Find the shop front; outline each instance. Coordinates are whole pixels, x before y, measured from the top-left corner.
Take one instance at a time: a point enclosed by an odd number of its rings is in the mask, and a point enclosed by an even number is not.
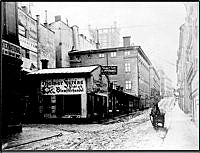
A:
[[[37,96],[38,101],[33,101],[31,105],[37,107],[38,113],[37,111],[31,116],[38,116],[40,119],[45,120],[51,119],[55,121],[55,119],[60,119],[65,120],[70,119],[87,119],[92,117],[95,113],[94,107],[98,105],[105,105],[98,108],[107,106],[107,81],[105,76],[102,77],[101,74],[100,66],[87,66],[89,67],[66,68],[48,69],[44,69],[32,72],[28,74],[28,78],[32,81],[32,86],[34,92],[32,92],[31,97]],[[88,95],[97,95],[94,97],[98,97],[103,100],[103,104],[100,100],[92,100],[88,99]],[[104,117],[107,110],[106,108],[105,109]],[[101,88],[99,82],[101,82]]]
[[[44,115],[42,116],[45,118],[55,118],[59,117],[66,118],[86,118],[86,82],[85,78],[64,78],[60,79],[51,79],[41,80],[41,84],[40,89],[41,93],[40,104],[40,113]]]

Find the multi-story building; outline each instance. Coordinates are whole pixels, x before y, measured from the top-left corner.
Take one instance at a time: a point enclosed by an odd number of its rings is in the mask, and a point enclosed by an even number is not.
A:
[[[21,92],[20,86],[21,84],[21,69],[22,61],[21,50],[19,42],[18,31],[18,22],[17,18],[18,14],[17,9],[17,3],[15,2],[1,2],[1,24],[3,25],[1,28],[1,48],[1,70],[1,90],[2,94],[1,109],[1,124],[2,122],[1,131],[1,136],[3,137],[16,132],[21,132],[22,130],[22,124],[21,126],[22,118],[22,104],[20,100]]]
[[[48,61],[47,66],[49,68],[55,68],[56,66],[56,55],[54,42],[55,32],[53,31],[49,28],[47,23],[42,24],[40,23],[40,19],[39,15],[37,15],[38,33],[38,43],[37,41],[38,47],[38,61],[38,66],[40,70],[42,67],[42,60],[44,60]]]
[[[56,67],[68,67],[70,66],[68,52],[73,50],[92,49],[96,49],[96,44],[95,42],[91,40],[87,40],[86,37],[81,34],[79,34],[79,27],[75,25],[71,27],[68,25],[68,20],[66,20],[67,23],[63,22],[60,15],[56,16],[55,17],[55,22],[49,24],[49,28],[55,32],[55,36],[54,41],[56,52]]]
[[[153,96],[157,95],[158,97],[160,94],[160,78],[158,73],[154,67],[152,66],[150,66],[150,95]]]
[[[199,120],[199,97],[198,99],[199,93],[199,85],[198,87],[199,79],[199,75],[198,73],[199,69],[198,65],[199,59],[199,36],[198,32],[199,24],[199,15],[198,17],[199,8],[198,3],[193,2],[187,2],[189,3],[185,3],[186,12],[187,16],[186,15],[185,23],[180,27],[179,48],[177,55],[178,55],[177,66],[177,79],[178,77],[177,83],[179,94],[179,102],[180,106],[186,114],[187,113],[191,113],[195,122],[198,124]]]
[[[99,44],[99,48],[108,48],[119,47],[120,43],[120,30],[117,26],[117,22],[114,22],[114,26],[109,27],[111,28],[106,28],[92,29],[90,25],[89,25],[88,29],[91,37]]]
[[[37,21],[29,15],[28,10],[29,9],[25,6],[21,6],[23,7],[18,7],[18,24],[19,40],[21,48],[23,64],[22,66],[24,71],[30,71],[28,70],[38,69],[38,66],[37,61],[38,63],[37,54],[38,56],[37,47]]]
[[[41,69],[41,59],[45,59],[49,61],[48,66],[50,68],[55,68],[55,57],[54,36],[54,31],[50,30],[46,23],[45,25],[41,24],[39,19],[39,15],[37,15],[37,20],[36,20],[31,16],[30,11],[27,7],[22,5],[21,7],[18,7],[18,21],[19,37],[20,45],[22,49],[22,57],[23,63],[22,67],[24,72],[29,72],[34,69]]]
[[[112,82],[115,88],[117,86],[123,87],[123,91],[132,95],[139,96],[141,96],[141,101],[145,102],[145,98],[146,100],[150,96],[149,77],[149,67],[151,64],[150,60],[148,58],[140,46],[133,46],[127,45],[127,41],[130,42],[127,38],[129,37],[125,37],[124,39],[124,43],[125,47],[121,47],[111,48],[93,50],[77,51],[70,51],[69,53],[70,59],[70,63],[72,67],[85,66],[93,65],[95,64],[99,64],[103,66],[117,66],[117,75],[111,75],[109,76],[110,82]]]

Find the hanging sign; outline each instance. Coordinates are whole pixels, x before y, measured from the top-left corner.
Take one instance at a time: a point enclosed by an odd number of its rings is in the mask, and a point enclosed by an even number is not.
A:
[[[101,66],[101,74],[104,75],[116,75],[117,73],[117,66]]]
[[[21,59],[21,53],[20,49],[22,49],[20,47],[16,45],[11,43],[4,40],[2,40],[2,53],[9,56],[16,58]]]
[[[86,83],[84,78],[70,78],[66,79],[54,79],[42,80],[41,83],[41,94],[46,95],[62,95],[77,94],[81,94],[86,93]]]

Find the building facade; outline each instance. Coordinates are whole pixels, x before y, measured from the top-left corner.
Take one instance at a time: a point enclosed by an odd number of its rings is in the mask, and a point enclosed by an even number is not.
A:
[[[160,78],[158,73],[154,67],[152,66],[150,66],[150,95],[153,96],[157,95],[160,96]]]
[[[46,60],[48,61],[47,66],[49,68],[55,68],[56,66],[56,54],[54,42],[55,32],[50,29],[46,23],[44,24],[39,23],[41,22],[39,16],[37,16],[38,30],[38,43],[37,41],[38,47],[37,46],[38,52],[38,66],[40,70],[42,68],[42,64],[41,60]]]
[[[179,102],[180,106],[185,113],[189,113],[192,114],[193,119],[198,125],[199,119],[199,97],[198,99],[199,93],[199,85],[198,87],[199,79],[199,64],[198,66],[199,60],[199,27],[199,18],[198,14],[199,10],[199,6],[198,3],[193,2],[187,2],[189,3],[185,3],[186,13],[185,23],[180,27],[179,45],[179,49],[177,53],[178,57],[177,64],[177,79],[178,77],[177,83],[179,94]]]
[[[115,89],[118,86],[122,87],[124,92],[132,95],[139,96],[140,96],[142,103],[146,102],[150,95],[149,76],[150,75],[149,71],[149,67],[151,63],[148,58],[143,51],[140,46],[132,46],[128,45],[130,46],[124,47],[111,48],[94,50],[78,51],[73,51],[69,52],[70,59],[70,63],[72,67],[84,66],[95,65],[93,64],[98,64],[102,66],[117,66],[117,75],[110,75],[109,78],[110,81],[113,85]]]
[[[37,41],[37,21],[29,15],[28,10],[26,6],[21,6],[23,7],[18,7],[18,25],[19,39],[20,45],[22,49],[22,57],[23,63],[22,67],[27,71],[35,69],[38,69],[38,65],[37,63],[38,59]]]
[[[21,132],[22,130],[22,107],[23,105],[20,100],[21,94],[21,89],[19,89],[21,82],[21,67],[23,62],[22,61],[21,48],[19,43],[18,30],[18,18],[17,3],[15,2],[1,2],[1,12],[2,12],[1,16],[2,26],[3,24],[1,31],[2,37],[1,41],[2,47],[1,45],[2,69],[1,74],[2,80],[1,85],[2,97],[1,106],[2,124],[1,129],[2,131],[1,136],[3,137],[17,132]]]
[[[87,40],[85,36],[83,34],[79,34],[79,27],[75,25],[71,27],[71,26],[68,25],[68,21],[67,19],[67,23],[63,22],[60,15],[56,16],[55,17],[55,22],[49,24],[49,28],[53,31],[55,32],[55,36],[54,41],[56,52],[56,67],[60,68],[61,67],[69,67],[70,65],[69,59],[68,52],[74,50],[95,49],[96,47],[96,43],[93,43],[95,42],[91,40]]]
[[[38,96],[37,100],[32,103],[35,111],[32,111],[32,117],[34,114],[34,121],[40,120],[57,119],[61,119],[65,120],[71,118],[79,118],[83,119],[90,118],[95,114],[100,115],[104,115],[108,112],[107,108],[108,104],[107,96],[108,90],[108,82],[105,76],[101,76],[101,67],[97,65],[95,66],[82,67],[72,68],[64,68],[48,69],[44,69],[32,72],[28,74],[29,79],[33,81],[32,87],[39,92],[32,92],[32,96]]]

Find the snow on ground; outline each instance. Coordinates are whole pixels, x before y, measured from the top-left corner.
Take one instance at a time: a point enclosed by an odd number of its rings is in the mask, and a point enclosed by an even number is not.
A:
[[[41,134],[48,136],[54,133],[62,133],[62,136],[54,137],[53,138],[24,145],[9,149],[12,150],[152,150],[189,149],[196,149],[198,141],[197,139],[198,135],[194,129],[192,122],[187,117],[180,109],[177,104],[174,108],[174,102],[175,102],[173,98],[165,98],[159,103],[159,107],[165,112],[165,127],[157,130],[154,129],[149,119],[150,109],[139,112],[140,115],[133,118],[126,119],[122,119],[118,122],[109,124],[65,124],[59,125],[47,124],[43,124],[35,125],[37,124],[27,125],[23,125],[23,131],[31,131],[32,129],[32,134],[39,138],[43,135]],[[21,134],[25,136],[25,133]]]
[[[170,115],[171,119],[171,123],[169,127],[167,136],[162,147],[163,149],[174,150],[199,150],[199,130],[190,119],[179,107],[177,103]]]

